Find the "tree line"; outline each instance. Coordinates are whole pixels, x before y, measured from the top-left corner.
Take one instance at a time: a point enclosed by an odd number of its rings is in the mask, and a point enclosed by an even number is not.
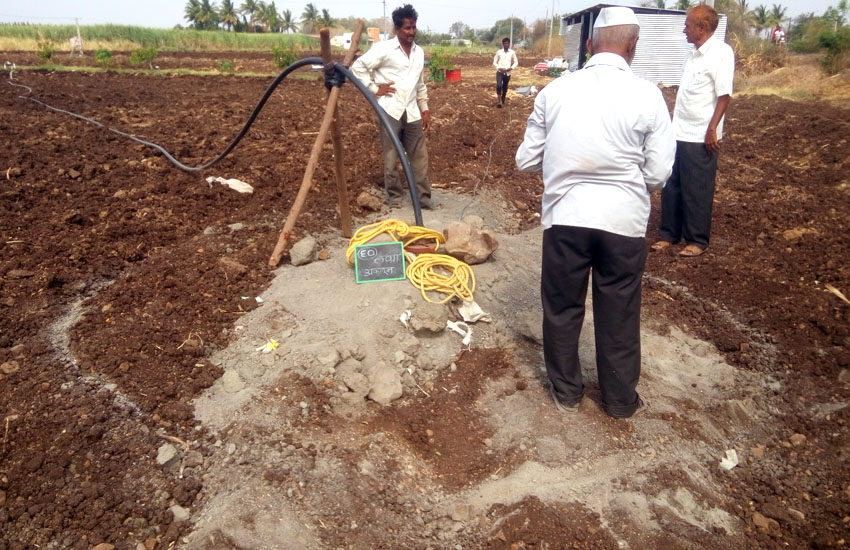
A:
[[[307,3],[299,19],[288,9],[279,12],[274,1],[268,2],[253,0],[245,0],[237,6],[232,0],[221,0],[220,5],[210,0],[188,0],[184,10],[184,17],[188,22],[190,27],[199,30],[213,30],[224,29],[235,32],[274,32],[283,33],[300,32],[310,34],[322,27],[331,27],[335,22],[327,9],[318,9],[314,3]]]

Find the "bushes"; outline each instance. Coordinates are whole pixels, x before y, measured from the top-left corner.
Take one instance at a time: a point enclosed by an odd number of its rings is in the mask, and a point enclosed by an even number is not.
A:
[[[435,48],[431,53],[429,63],[428,63],[430,79],[435,82],[445,82],[445,70],[454,70],[454,65],[448,52],[441,48]]]
[[[234,68],[233,63],[227,60],[220,61],[219,70],[222,75],[232,75],[234,72]]]
[[[150,68],[153,69],[153,61],[156,57],[158,53],[156,47],[150,46],[152,47],[143,47],[131,52],[130,59],[130,63],[135,66],[147,63]]]
[[[300,52],[296,46],[292,43],[288,43],[280,42],[272,48],[273,60],[276,67],[283,69],[289,66],[300,58]]]
[[[55,48],[50,41],[43,42],[39,43],[38,42],[36,55],[39,60],[44,63],[49,63],[51,60],[55,52]]]
[[[112,64],[113,58],[112,52],[110,50],[100,49],[95,52],[94,57],[95,63],[104,67],[108,67]]]
[[[831,75],[836,74],[849,67],[850,67],[850,27],[839,27],[834,31],[827,31],[821,32],[818,38],[819,45],[827,51],[821,62],[822,66],[827,73]]]

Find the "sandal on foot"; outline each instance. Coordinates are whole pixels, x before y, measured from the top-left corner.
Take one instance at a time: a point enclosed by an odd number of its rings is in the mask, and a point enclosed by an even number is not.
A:
[[[684,257],[696,257],[702,255],[706,249],[703,249],[696,245],[688,245],[679,252],[679,256]]]
[[[672,245],[672,242],[660,240],[655,242],[655,243],[651,245],[651,250],[656,251],[662,251],[666,249]]]

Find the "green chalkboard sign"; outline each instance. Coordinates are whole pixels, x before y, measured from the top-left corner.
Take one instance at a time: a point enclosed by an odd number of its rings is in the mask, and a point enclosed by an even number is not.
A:
[[[356,282],[361,283],[382,281],[401,280],[406,278],[405,271],[405,257],[402,242],[375,243],[355,246],[355,264]]]

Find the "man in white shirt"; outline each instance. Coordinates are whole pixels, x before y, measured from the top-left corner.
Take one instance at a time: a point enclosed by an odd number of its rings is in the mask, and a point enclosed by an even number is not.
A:
[[[633,74],[630,68],[638,39],[639,24],[631,8],[609,7],[600,10],[587,48],[593,55],[583,69],[563,76],[548,84],[537,96],[523,142],[515,157],[520,171],[543,171],[542,223],[543,227],[541,290],[543,310],[544,357],[552,396],[559,411],[577,411],[584,392],[578,349],[589,276],[591,271],[597,369],[603,410],[614,418],[629,418],[645,404],[635,390],[640,374],[640,324],[641,280],[646,256],[645,233],[650,211],[650,191],[662,186],[671,173],[675,149],[669,114],[659,88]]]
[[[497,70],[496,79],[497,107],[502,108],[506,100],[506,93],[508,89],[508,84],[510,80],[511,71],[518,66],[518,61],[514,50],[510,49],[510,38],[506,37],[502,39],[502,49],[497,51],[494,57],[493,65]]]
[[[431,126],[427,90],[423,77],[424,55],[422,48],[415,44],[417,13],[409,3],[393,11],[392,16],[395,28],[395,38],[374,44],[369,51],[354,62],[350,70],[378,97],[378,103],[386,112],[409,160],[421,206],[428,209],[432,208],[431,189],[428,174],[428,155],[425,136]],[[384,181],[390,207],[400,207],[404,193],[398,172],[398,155],[386,130],[381,126],[381,134],[384,168]]]
[[[712,36],[720,21],[717,12],[708,5],[702,4],[688,11],[684,31],[688,41],[697,48],[685,62],[673,116],[673,126],[677,142],[677,152],[672,175],[662,193],[662,212],[659,240],[651,246],[653,250],[664,250],[683,239],[686,245],[678,254],[682,257],[694,257],[702,255],[709,245],[716,170],[725,113],[730,102],[734,71],[734,55],[730,46]]]

